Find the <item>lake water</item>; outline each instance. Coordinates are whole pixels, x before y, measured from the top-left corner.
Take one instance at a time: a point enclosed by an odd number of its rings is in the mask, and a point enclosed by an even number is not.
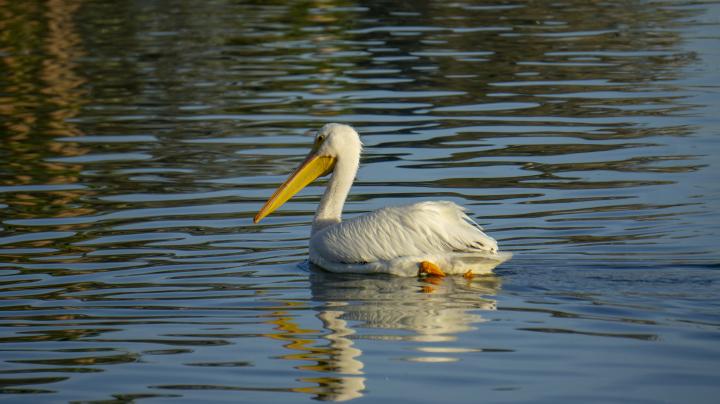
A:
[[[0,1],[0,400],[11,402],[196,402],[291,403],[321,400],[377,403],[564,402],[717,403],[720,385],[720,3],[713,1],[405,1]],[[489,276],[429,283],[413,278],[329,274],[307,264],[307,243],[312,215],[323,189],[321,180],[257,226],[251,219],[274,189],[303,158],[313,140],[305,133],[327,122],[350,122],[361,134],[366,147],[361,169],[345,210],[347,217],[388,205],[429,199],[457,201],[514,257]]]

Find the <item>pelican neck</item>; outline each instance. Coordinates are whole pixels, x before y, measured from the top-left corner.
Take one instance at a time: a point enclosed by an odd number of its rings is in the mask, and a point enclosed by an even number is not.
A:
[[[356,156],[342,156],[337,158],[334,170],[328,183],[313,220],[312,231],[313,236],[317,232],[331,225],[336,224],[341,222],[342,213],[344,205],[357,173],[359,164],[359,152]]]

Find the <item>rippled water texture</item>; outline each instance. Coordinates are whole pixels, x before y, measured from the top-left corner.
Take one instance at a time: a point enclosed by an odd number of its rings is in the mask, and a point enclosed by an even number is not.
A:
[[[716,402],[720,391],[720,144],[720,3],[712,1],[372,1],[170,1],[0,0],[0,400],[23,402],[291,402],[323,400],[406,403],[471,402]],[[324,182],[313,185],[258,226],[251,219],[273,190],[302,159],[312,141],[305,133],[327,122],[347,122],[359,129],[366,147],[359,174],[345,210],[348,217],[386,205],[429,199],[460,202],[515,258],[487,277],[446,279],[432,283],[388,276],[332,275],[307,265],[309,225]]]

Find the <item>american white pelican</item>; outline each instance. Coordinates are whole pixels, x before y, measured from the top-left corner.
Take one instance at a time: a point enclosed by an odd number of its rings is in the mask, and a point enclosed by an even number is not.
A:
[[[357,172],[362,146],[358,133],[348,125],[332,123],[324,125],[317,133],[312,149],[305,160],[273,194],[253,219],[257,223],[275,210],[318,177],[332,173],[314,218],[309,246],[310,261],[331,272],[388,273],[403,276],[461,274],[468,276],[490,272],[493,268],[511,257],[511,253],[499,252],[496,241],[482,232],[480,226],[467,216],[463,208],[450,201],[431,201],[384,208],[341,222],[342,209]]]

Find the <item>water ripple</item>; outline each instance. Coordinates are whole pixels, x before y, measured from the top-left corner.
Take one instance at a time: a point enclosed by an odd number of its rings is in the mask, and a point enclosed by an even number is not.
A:
[[[474,402],[481,393],[488,401],[607,402],[644,401],[713,402],[717,394],[717,341],[720,324],[718,262],[717,109],[717,3],[584,2],[572,0],[564,3],[383,2],[329,4],[230,2],[195,3],[32,1],[7,3],[0,14],[0,60],[5,68],[0,79],[0,160],[0,354],[0,395],[19,400],[88,401],[160,399],[296,402],[298,397],[340,402],[363,397],[388,402],[418,399]],[[329,274],[307,263],[307,236],[324,181],[309,187],[260,225],[251,224],[256,210],[305,155],[313,139],[307,133],[330,120],[353,124],[362,135],[366,153],[345,210],[348,218],[386,205],[445,198],[463,205],[515,258],[488,277],[429,279]]]

